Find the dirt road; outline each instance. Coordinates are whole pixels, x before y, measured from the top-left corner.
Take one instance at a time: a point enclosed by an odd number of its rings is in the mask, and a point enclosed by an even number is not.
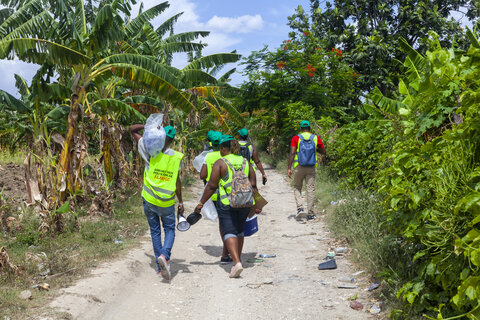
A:
[[[79,281],[76,285],[62,290],[61,295],[49,305],[57,311],[70,313],[74,319],[200,319],[369,319],[374,317],[366,312],[368,305],[367,278],[356,277],[357,289],[340,289],[338,278],[357,272],[346,257],[337,258],[338,269],[321,271],[316,268],[329,251],[329,233],[322,219],[302,225],[294,220],[295,203],[292,189],[284,176],[272,170],[268,170],[269,182],[260,188],[260,192],[270,202],[259,217],[259,232],[245,241],[243,260],[245,269],[238,280],[228,278],[231,265],[220,266],[221,241],[218,232],[218,224],[203,219],[186,232],[177,232],[171,260],[172,279],[169,283],[156,275],[151,240],[146,236],[140,247],[131,251],[121,259],[107,263],[92,271],[91,277]],[[365,307],[361,312],[350,308],[348,298],[356,294]],[[275,253],[277,257],[254,263],[245,262],[261,253]],[[187,211],[196,204],[193,200],[186,204]],[[194,187],[194,194],[200,194],[200,185]]]

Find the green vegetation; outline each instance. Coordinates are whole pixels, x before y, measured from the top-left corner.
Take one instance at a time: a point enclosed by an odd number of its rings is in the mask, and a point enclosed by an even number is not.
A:
[[[197,40],[209,34],[203,30],[177,34],[172,29],[180,14],[169,18],[158,27],[150,22],[168,7],[167,1],[137,14],[130,11],[134,1],[31,0],[23,1],[0,0],[7,8],[0,10],[0,59],[18,59],[38,64],[40,68],[31,81],[15,76],[19,99],[0,89],[0,161],[22,164],[25,158],[30,207],[18,210],[18,200],[11,202],[0,189],[0,219],[3,227],[2,242],[15,265],[24,265],[27,276],[38,273],[35,264],[26,262],[26,251],[55,253],[46,257],[51,274],[64,272],[118,251],[113,239],[134,237],[145,225],[144,216],[112,207],[116,195],[138,186],[144,170],[126,126],[143,121],[150,113],[164,112],[166,124],[174,124],[177,130],[176,148],[185,153],[183,183],[188,184],[187,172],[207,130],[219,128],[229,134],[237,127],[247,125],[259,150],[266,151],[268,162],[284,170],[290,140],[301,120],[308,119],[327,146],[327,169],[319,169],[317,197],[320,208],[326,208],[334,233],[345,237],[357,250],[359,259],[385,283],[383,295],[393,302],[392,318],[410,319],[421,316],[433,319],[480,319],[480,86],[479,24],[465,30],[450,16],[453,10],[465,10],[469,20],[479,19],[478,1],[333,1],[322,11],[318,0],[312,0],[309,14],[300,6],[288,22],[292,32],[277,48],[254,51],[242,61],[247,79],[238,90],[227,83],[235,68],[216,76],[223,67],[241,58],[234,52],[202,56],[203,43]],[[13,288],[2,292],[2,308],[24,308],[14,300],[18,290],[32,284],[33,276],[15,277],[15,270],[0,270],[0,278]],[[183,70],[171,66],[174,53],[186,53],[188,61]],[[345,200],[332,211],[329,201]]]
[[[18,214],[9,215],[19,220],[14,220],[10,229],[4,226],[0,237],[0,241],[7,251],[11,262],[19,267],[20,271],[16,275],[10,272],[0,273],[0,281],[2,285],[0,292],[0,306],[2,310],[2,315],[17,318],[27,316],[32,305],[41,306],[45,300],[51,296],[50,292],[30,288],[34,285],[46,282],[52,289],[64,287],[80,277],[90,268],[97,266],[103,261],[113,258],[122,252],[138,244],[141,237],[148,228],[147,222],[144,215],[140,196],[138,192],[130,191],[124,194],[118,195],[115,204],[115,211],[114,218],[99,215],[94,217],[87,215],[86,211],[80,209],[64,218],[65,231],[53,238],[43,233],[39,216],[29,208]],[[32,302],[18,298],[19,292],[30,289],[35,298]]]

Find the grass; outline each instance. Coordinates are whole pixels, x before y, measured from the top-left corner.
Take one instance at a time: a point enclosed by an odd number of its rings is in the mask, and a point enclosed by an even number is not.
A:
[[[42,235],[38,230],[39,218],[31,211],[26,210],[22,214],[22,230],[15,233],[3,232],[0,237],[0,245],[5,247],[13,264],[20,266],[24,269],[19,277],[4,273],[0,275],[0,282],[2,287],[0,291],[0,307],[3,316],[18,319],[26,318],[38,308],[44,305],[46,301],[55,294],[51,291],[39,291],[30,287],[35,284],[47,282],[53,290],[67,286],[77,279],[84,275],[87,270],[106,260],[118,256],[121,252],[138,244],[140,236],[144,234],[148,227],[143,211],[140,193],[129,192],[123,201],[116,201],[114,218],[103,217],[87,218],[82,211],[66,214],[65,225],[67,231],[53,238],[47,235]],[[18,298],[18,294],[28,288],[33,294],[33,300],[22,300]],[[33,255],[37,257],[38,261],[34,261],[25,257]],[[49,272],[46,278],[40,274],[48,268]],[[118,244],[114,241],[119,239],[124,243]],[[51,275],[61,275],[50,279]]]
[[[23,165],[25,159],[27,155],[27,152],[22,150],[23,151],[18,150],[13,153],[13,154],[7,151],[1,150],[0,151],[0,165],[4,165],[11,162],[17,165]]]

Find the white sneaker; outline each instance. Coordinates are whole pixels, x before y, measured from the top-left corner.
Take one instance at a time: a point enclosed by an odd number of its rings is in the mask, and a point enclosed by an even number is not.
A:
[[[164,255],[163,254],[158,257],[158,263],[160,264],[161,270],[161,274],[164,279],[169,280],[171,279],[170,266]]]
[[[303,208],[299,208],[298,210],[297,208],[297,214],[295,215],[295,219],[299,221],[302,221],[303,219],[304,213]]]
[[[231,278],[238,278],[243,270],[243,266],[242,266],[241,262],[239,262],[232,267],[231,272],[229,276]]]

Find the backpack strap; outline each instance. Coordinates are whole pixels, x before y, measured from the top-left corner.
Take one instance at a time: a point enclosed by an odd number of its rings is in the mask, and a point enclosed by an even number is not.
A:
[[[227,159],[223,158],[221,158],[226,164],[233,172],[234,173],[236,172],[235,168],[233,166]]]
[[[247,162],[245,158],[243,158],[242,166],[240,170],[242,172],[244,172],[246,163]]]
[[[304,135],[299,134],[297,135],[300,139],[300,140],[304,141],[306,139],[302,136]]]
[[[313,143],[314,141],[315,135],[313,134],[311,134],[309,138],[309,141],[310,139]]]

